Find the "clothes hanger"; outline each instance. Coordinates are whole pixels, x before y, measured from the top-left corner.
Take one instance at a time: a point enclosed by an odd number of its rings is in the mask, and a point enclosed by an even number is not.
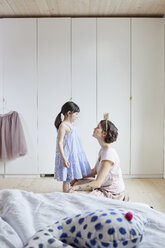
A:
[[[7,114],[13,111],[7,108],[7,103],[4,97],[3,96],[2,102],[3,100],[3,105],[1,109],[0,110],[0,114],[2,115]]]
[[[4,104],[5,98],[2,98],[2,103],[3,101],[2,106],[0,109],[0,113],[1,115],[4,114]]]

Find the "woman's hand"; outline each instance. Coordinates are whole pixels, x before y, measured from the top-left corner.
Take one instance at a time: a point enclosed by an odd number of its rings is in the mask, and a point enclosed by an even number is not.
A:
[[[64,167],[69,168],[70,167],[70,163],[65,159],[63,159],[63,163]]]
[[[74,186],[70,188],[68,192],[69,193],[76,193],[74,189]]]
[[[73,179],[70,183],[71,187],[72,186],[76,183],[75,182],[79,181],[77,179]]]

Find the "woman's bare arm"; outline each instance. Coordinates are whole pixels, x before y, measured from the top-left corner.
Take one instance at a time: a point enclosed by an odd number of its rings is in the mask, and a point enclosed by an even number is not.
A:
[[[93,180],[92,182],[80,185],[74,186],[71,188],[71,191],[85,191],[92,190],[98,188],[100,188],[102,184],[107,176],[109,172],[109,171],[113,165],[113,162],[112,162],[108,160],[106,160],[102,161],[102,163],[101,168],[98,175],[97,176],[96,180]]]

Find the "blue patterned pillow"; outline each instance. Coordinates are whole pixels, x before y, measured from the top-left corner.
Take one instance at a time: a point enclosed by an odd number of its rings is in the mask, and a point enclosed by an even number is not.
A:
[[[122,209],[110,209],[106,210],[99,210],[92,212],[87,212],[84,214],[79,214],[72,218],[65,218],[61,223],[61,231],[60,240],[65,243],[69,244],[73,244],[77,247],[122,247],[134,247],[138,245],[141,241],[143,236],[144,228],[147,221],[145,217],[139,214],[132,212],[133,216],[132,220],[130,221],[125,218],[125,214],[129,211]],[[56,223],[58,229],[58,223]]]
[[[39,245],[43,247],[61,247],[65,246],[72,247],[85,247],[90,248],[119,247],[132,248],[136,247],[142,240],[144,229],[147,222],[146,218],[143,215],[130,211],[133,215],[133,217],[130,221],[125,218],[125,214],[129,212],[124,209],[111,209],[106,210],[97,210],[93,212],[86,212],[82,214],[79,214],[73,217],[67,217],[44,229],[35,234],[27,247],[39,247]]]

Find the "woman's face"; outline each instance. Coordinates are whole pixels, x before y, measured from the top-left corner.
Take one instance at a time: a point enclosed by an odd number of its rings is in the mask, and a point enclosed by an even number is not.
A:
[[[93,136],[94,137],[97,139],[102,139],[104,137],[104,133],[102,129],[100,122],[95,129],[94,127]]]

